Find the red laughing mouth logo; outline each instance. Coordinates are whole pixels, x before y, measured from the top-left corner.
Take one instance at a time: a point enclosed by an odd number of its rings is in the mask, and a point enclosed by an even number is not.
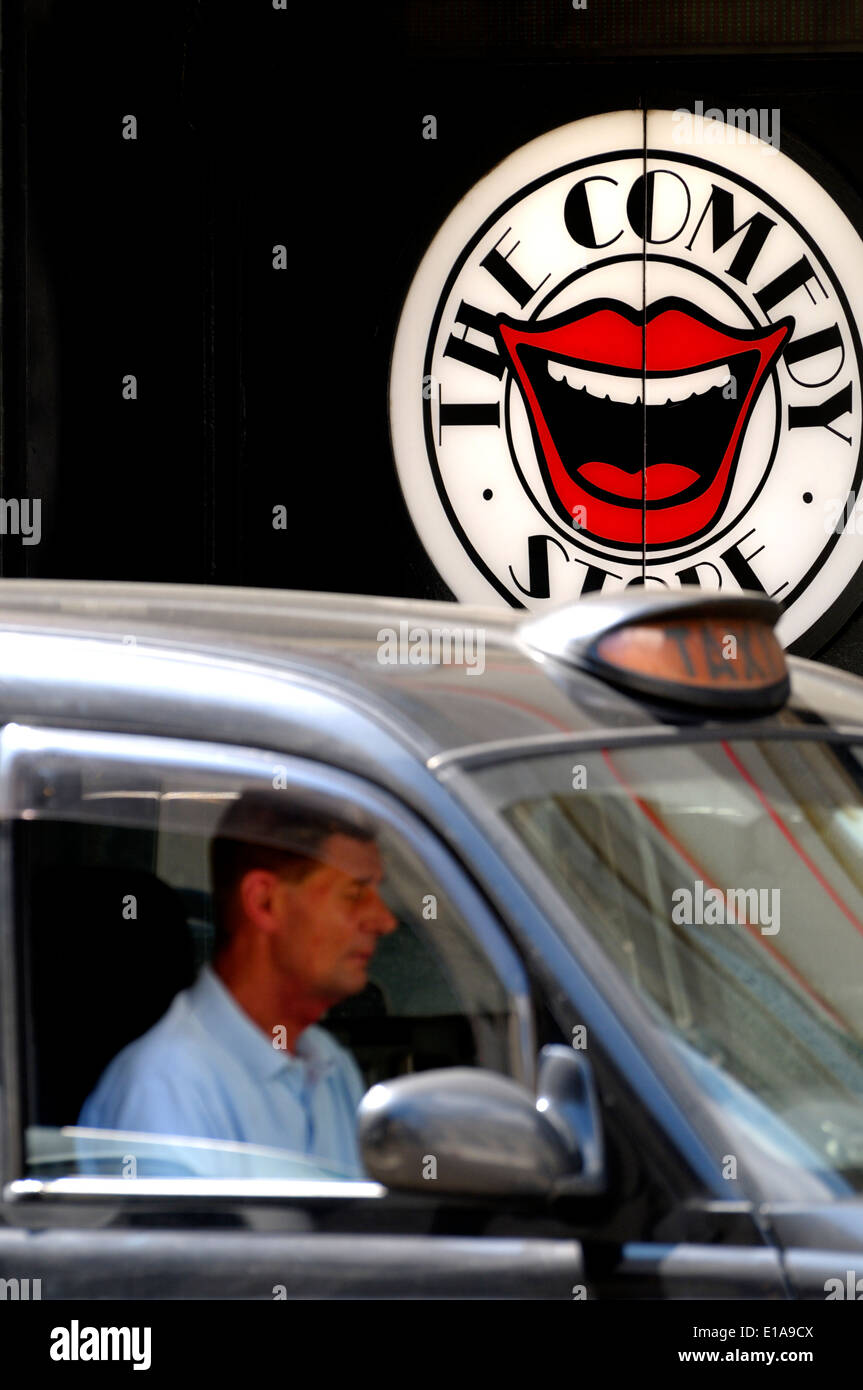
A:
[[[616,300],[595,300],[540,325],[498,317],[498,333],[505,357],[511,364],[527,408],[547,491],[556,511],[570,522],[587,517],[579,531],[617,544],[670,544],[698,537],[719,518],[728,500],[746,426],[757,398],[795,325],[790,317],[764,329],[740,330],[723,325],[682,300],[664,298],[643,315]]]

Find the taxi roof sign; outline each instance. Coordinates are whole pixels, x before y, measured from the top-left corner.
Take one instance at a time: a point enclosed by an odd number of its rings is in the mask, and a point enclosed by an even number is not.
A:
[[[631,694],[721,714],[775,711],[787,701],[790,685],[784,654],[773,628],[782,610],[770,597],[748,593],[713,597],[699,593],[652,596],[637,595],[581,600],[522,624],[518,634],[530,649],[579,668]]]

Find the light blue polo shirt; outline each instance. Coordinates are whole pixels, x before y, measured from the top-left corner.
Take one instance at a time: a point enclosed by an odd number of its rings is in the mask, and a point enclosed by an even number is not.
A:
[[[297,1039],[296,1054],[274,1047],[269,1037],[245,1014],[213,970],[205,965],[193,985],[176,996],[165,1015],[144,1035],[130,1044],[111,1061],[82,1108],[78,1126],[241,1142],[277,1148],[321,1159],[357,1177],[364,1177],[356,1136],[356,1110],[366,1088],[354,1058],[322,1027],[308,1026]]]

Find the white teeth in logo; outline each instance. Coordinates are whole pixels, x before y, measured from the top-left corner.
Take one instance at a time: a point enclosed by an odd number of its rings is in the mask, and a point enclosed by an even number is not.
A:
[[[573,390],[585,390],[593,397],[623,404],[640,404],[642,397],[642,377],[637,374],[620,375],[591,369],[577,368],[549,357],[548,373],[554,380],[566,382]],[[686,373],[668,376],[647,376],[646,385],[647,405],[659,405],[684,401],[694,395],[700,395],[717,387],[724,388],[732,378],[728,363],[717,367],[703,368]]]

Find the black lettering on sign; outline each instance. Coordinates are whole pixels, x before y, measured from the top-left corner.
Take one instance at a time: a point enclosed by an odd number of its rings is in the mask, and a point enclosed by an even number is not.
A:
[[[595,593],[601,591],[604,585],[605,579],[609,577],[610,573],[594,565],[588,565],[586,575],[580,593],[580,598],[589,593]],[[621,578],[617,574],[612,577]]]
[[[844,435],[833,427],[829,422],[852,410],[852,386],[850,382],[825,401],[817,405],[801,406],[789,406],[788,417],[789,429],[794,428],[823,426],[850,445],[852,437]]]
[[[499,252],[496,245],[483,259],[480,263],[493,277],[504,290],[514,298],[522,309],[524,308],[537,291],[525,280],[523,276],[510,265],[508,259]]]
[[[536,533],[528,538],[528,562],[529,572],[528,587],[524,587],[517,578],[511,566],[509,566],[509,574],[521,593],[532,598],[548,598],[550,594],[548,554],[548,543],[554,544],[563,554],[565,560],[568,564],[569,557],[563,545],[555,537]]]
[[[753,296],[765,315],[798,288],[806,286],[808,296],[814,305],[817,301],[808,286],[809,280],[814,280],[825,294],[821,282],[807,257],[803,256],[794,264],[778,275]]]
[[[712,247],[714,254],[722,249],[731,239],[747,229],[740,245],[726,273],[740,282],[745,284],[772,228],[778,224],[759,211],[735,227],[734,222],[734,196],[728,191],[713,185],[713,190],[686,249],[691,251],[695,239],[708,213],[712,211]]]
[[[810,387],[822,386],[835,379],[845,364],[845,348],[836,322],[831,326],[791,340],[783,351],[783,358],[790,377],[798,385]],[[841,350],[841,360],[832,375],[817,382],[803,382],[790,369],[790,365],[827,352],[837,347]]]
[[[445,426],[490,425],[499,427],[500,423],[499,403],[444,403],[441,399],[439,417],[441,429]]]
[[[755,533],[753,528],[725,551],[721,552],[721,557],[735,580],[741,588],[763,592],[767,592],[749,562],[764,549],[763,545],[747,557],[742,556],[740,548],[745,541]]]
[[[624,234],[622,229],[614,236],[603,242],[598,242],[588,201],[587,185],[594,182],[605,182],[617,186],[617,180],[605,175],[591,175],[575,185],[567,196],[564,206],[564,221],[568,233],[577,244],[593,250],[603,248],[612,244]]]
[[[720,590],[722,586],[722,577],[720,571],[712,562],[704,561],[676,572],[682,585],[692,585],[701,587],[701,581],[697,571],[702,567],[711,569],[717,578],[717,586]]]
[[[628,220],[634,232],[650,244],[665,244],[676,239],[682,232],[688,220],[691,207],[691,198],[688,187],[680,175],[669,169],[650,170],[639,176],[634,182],[628,198],[626,208]],[[686,198],[686,209],[679,227],[668,236],[661,238],[654,236],[654,209],[656,181],[661,174],[677,180],[682,185]]]
[[[501,379],[505,370],[505,365],[496,348],[492,350],[479,346],[468,340],[466,336],[460,337],[450,334],[443,356],[454,358],[468,365]],[[456,315],[456,322],[465,325],[466,330],[473,329],[485,335],[494,341],[496,322],[492,315],[462,300]]]

